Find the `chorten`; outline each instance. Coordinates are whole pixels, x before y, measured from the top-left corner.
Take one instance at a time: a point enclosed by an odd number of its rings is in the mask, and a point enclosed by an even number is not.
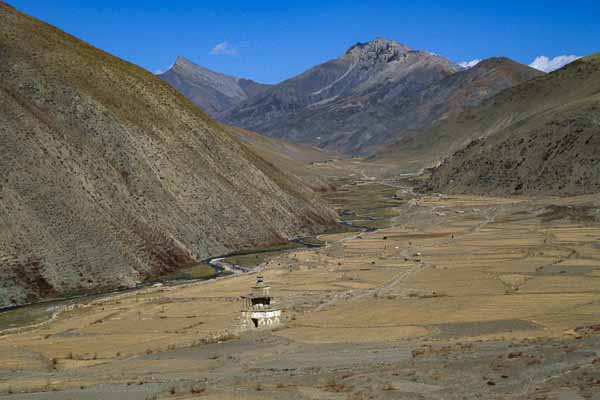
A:
[[[278,326],[281,321],[281,310],[273,306],[273,301],[270,295],[270,287],[266,285],[262,276],[258,276],[255,286],[253,286],[250,294],[243,297],[244,303],[244,308],[242,311],[242,324],[245,329],[259,329],[272,328]]]

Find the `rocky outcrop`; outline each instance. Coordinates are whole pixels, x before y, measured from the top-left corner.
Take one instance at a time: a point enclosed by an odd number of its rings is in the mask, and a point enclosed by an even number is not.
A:
[[[163,81],[143,69],[111,56],[58,30],[0,3],[0,177],[0,306],[26,303],[43,298],[131,285],[210,256],[245,248],[274,243],[320,231],[335,224],[335,216],[301,180],[276,168],[240,142]]]

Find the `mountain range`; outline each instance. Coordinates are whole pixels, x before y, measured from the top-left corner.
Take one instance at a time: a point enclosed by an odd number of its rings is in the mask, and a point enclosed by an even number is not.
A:
[[[500,194],[549,194],[570,195],[594,193],[600,189],[600,169],[596,155],[596,111],[599,91],[598,56],[587,57],[548,74],[501,56],[481,61],[471,68],[461,68],[445,58],[423,51],[415,51],[394,41],[376,39],[352,47],[341,57],[316,66],[297,76],[275,85],[262,87],[255,95],[248,95],[215,116],[221,120],[270,136],[354,155],[369,155],[369,160],[386,167],[388,177],[400,173],[418,173],[431,166],[431,179],[420,188],[452,193]]]
[[[476,107],[454,117],[415,137],[411,143],[398,143],[392,151],[396,160],[406,158],[406,152],[419,153],[421,158],[438,159],[447,154],[446,160],[433,170],[428,189],[450,193],[469,193],[511,195],[517,194],[538,195],[579,195],[600,192],[600,90],[600,54],[580,59],[556,71],[502,92]]]
[[[212,119],[160,79],[143,69],[105,53],[57,29],[0,2],[0,165],[0,306],[20,304],[46,298],[133,285],[209,257],[241,249],[280,243],[294,237],[310,235],[336,225],[336,214],[321,203],[315,192],[293,173],[283,171],[257,153],[260,148],[243,145],[234,134]]]
[[[426,51],[413,50],[405,45],[387,39],[377,38],[369,42],[357,44],[348,49],[341,57],[321,64],[276,85],[261,86],[251,92],[239,89],[236,93],[242,93],[227,103],[212,101],[219,96],[208,96],[205,89],[196,89],[197,74],[208,80],[211,75],[205,68],[187,63],[184,69],[179,59],[171,69],[161,76],[203,109],[219,110],[212,115],[225,122],[270,136],[350,154],[372,154],[411,132],[432,126],[435,122],[463,109],[477,105],[484,99],[502,90],[541,75],[539,71],[505,58],[487,59],[471,69],[464,69],[445,58]],[[242,81],[238,78],[219,76],[219,80],[212,80],[211,87],[229,88],[224,82]]]

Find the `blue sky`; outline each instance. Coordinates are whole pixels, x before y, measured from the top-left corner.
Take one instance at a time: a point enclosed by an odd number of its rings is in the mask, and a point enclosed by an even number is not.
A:
[[[195,62],[218,71],[270,83],[281,81],[317,64],[336,57],[356,42],[369,40],[377,36],[396,40],[416,49],[427,50],[447,57],[457,62],[503,55],[528,64],[537,56],[584,55],[600,51],[600,0],[555,1],[551,0],[472,0],[384,1],[308,0],[302,1],[238,0],[161,0],[7,0],[11,4],[25,12],[52,24],[100,48],[154,72],[168,68],[177,55],[183,55]]]

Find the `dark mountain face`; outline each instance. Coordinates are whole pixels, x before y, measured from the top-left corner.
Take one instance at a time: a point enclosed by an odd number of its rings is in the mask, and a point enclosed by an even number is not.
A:
[[[458,116],[423,136],[436,135],[443,130],[446,134],[446,142],[463,143],[471,141],[434,170],[429,188],[434,190],[455,193],[506,194],[548,194],[571,195],[600,192],[600,84],[600,54],[576,61],[560,70],[503,92],[487,101],[483,105]]]
[[[238,140],[163,81],[144,70],[100,51],[54,28],[0,3],[0,206],[0,307],[64,294],[127,286],[174,270],[212,255],[224,254],[234,250],[281,242],[291,237],[305,236],[335,224],[336,214],[320,204],[318,196],[297,177],[281,171]]]
[[[369,154],[377,151],[399,138],[421,129],[429,128],[436,122],[446,118],[450,115],[476,105],[486,98],[502,90],[544,74],[536,70],[507,59],[489,59],[471,69],[463,70],[444,76],[440,71],[437,64],[429,65],[427,61],[410,71],[404,80],[400,80],[396,86],[390,87],[383,85],[365,94],[349,97],[316,110],[300,114],[299,118],[291,120],[299,123],[303,120],[309,120],[316,125],[315,130],[326,136],[328,130],[336,130],[331,121],[344,127],[344,134],[339,134],[327,140],[324,147],[336,149],[340,145],[345,152],[364,154]]]
[[[255,96],[269,86],[246,79],[242,79],[215,72],[195,64],[183,57],[178,57],[174,65],[167,71],[159,76],[180,92],[203,110],[213,117],[217,117],[221,113],[248,98]]]
[[[376,39],[370,42],[358,44],[352,47],[341,57],[312,68],[300,75],[269,88],[257,96],[247,99],[223,114],[222,119],[229,123],[247,128],[270,136],[288,139],[299,142],[318,145],[323,148],[351,152],[361,152],[364,144],[368,143],[370,138],[381,132],[388,132],[389,125],[386,120],[391,112],[387,108],[390,101],[402,97],[412,97],[433,83],[456,72],[459,68],[447,59],[425,52],[414,51],[398,43],[381,39]]]

